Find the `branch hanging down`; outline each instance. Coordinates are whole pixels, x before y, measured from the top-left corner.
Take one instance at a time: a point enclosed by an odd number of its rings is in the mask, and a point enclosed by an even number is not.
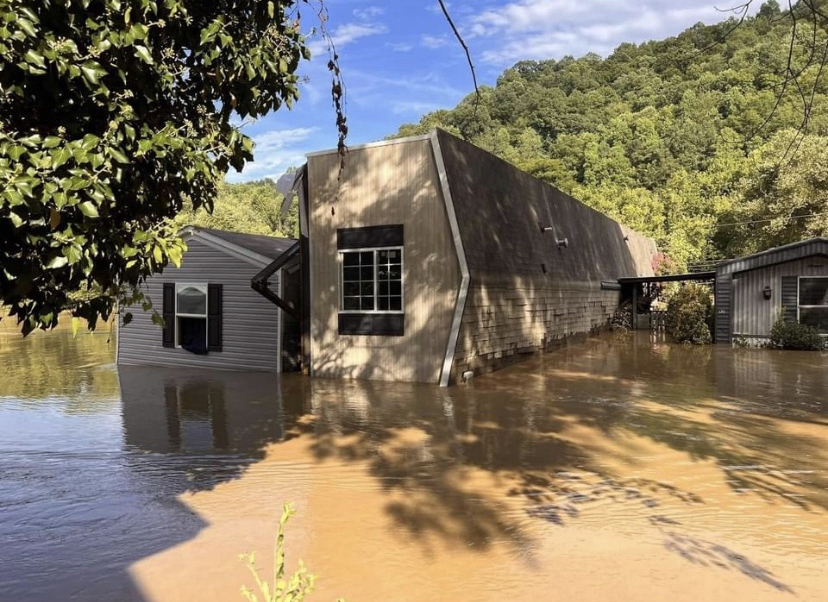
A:
[[[437,0],[447,21],[451,27],[455,35],[465,52],[471,72],[476,96],[475,109],[479,103],[480,94],[476,77],[475,67],[474,67],[469,49],[463,38],[456,27],[451,17],[443,0]]]

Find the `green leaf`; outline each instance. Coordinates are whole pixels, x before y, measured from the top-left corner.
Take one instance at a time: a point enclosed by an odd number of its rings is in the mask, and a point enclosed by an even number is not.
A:
[[[23,56],[24,59],[27,63],[32,64],[44,70],[46,65],[44,58],[41,54],[37,52],[33,49],[29,49]]]
[[[43,141],[43,148],[50,149],[48,148],[53,148],[61,144],[62,140],[60,137],[54,136],[47,136]]]
[[[94,218],[99,218],[98,208],[92,201],[86,201],[79,204],[78,203],[78,207],[83,214],[87,217]]]
[[[131,162],[128,157],[120,150],[114,147],[109,149],[109,154],[117,161],[123,164],[127,164]]]
[[[134,45],[136,56],[142,60],[146,63],[152,65],[154,61],[151,54],[146,46],[140,45]]]
[[[67,258],[63,256],[55,256],[46,266],[47,269],[56,269],[64,267],[69,263]]]
[[[122,320],[122,324],[124,325],[128,325],[133,319],[133,314],[129,312],[127,312],[123,314]]]
[[[88,61],[81,66],[81,71],[85,79],[91,84],[98,85],[100,77],[106,73],[99,63],[92,61]]]

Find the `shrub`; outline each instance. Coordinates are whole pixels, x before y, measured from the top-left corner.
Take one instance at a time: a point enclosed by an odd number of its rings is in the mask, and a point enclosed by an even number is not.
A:
[[[780,315],[771,328],[770,337],[771,346],[776,348],[796,350],[821,350],[826,348],[826,340],[819,334],[818,330],[811,326],[793,321],[786,321],[783,315]]]
[[[712,343],[711,329],[709,325],[712,320],[713,312],[712,301],[709,287],[700,284],[690,283],[678,288],[669,299],[666,312],[666,329],[669,335],[677,342],[685,342],[699,345]]]
[[[298,569],[288,578],[285,573],[286,566],[284,541],[285,535],[285,525],[294,513],[292,505],[284,505],[275,540],[272,574],[268,577],[262,577],[256,564],[255,553],[240,554],[240,559],[245,562],[254,580],[258,594],[252,589],[242,585],[241,592],[243,597],[249,602],[301,602],[313,591],[315,582],[317,576],[309,573],[300,559]],[[346,602],[340,598],[337,602]]]

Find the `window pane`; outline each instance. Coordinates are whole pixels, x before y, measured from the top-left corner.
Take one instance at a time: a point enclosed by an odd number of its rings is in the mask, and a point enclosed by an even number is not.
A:
[[[369,251],[360,253],[360,257],[361,265],[366,266],[366,265],[371,266],[373,265],[373,252]]]
[[[399,250],[392,250],[388,251],[388,256],[389,260],[393,263],[400,263],[401,256]]]
[[[351,252],[352,253],[343,253],[343,266],[359,266],[359,254]]]
[[[353,296],[358,296],[360,290],[359,283],[355,282],[345,282],[343,285],[343,292],[344,296],[348,297]]]
[[[361,285],[361,296],[372,296],[374,287],[373,286],[373,282],[363,282]]]
[[[399,296],[401,295],[401,281],[394,281],[389,283],[389,294]]]
[[[345,297],[343,301],[343,309],[347,311],[358,311],[360,308],[360,297]]]
[[[389,286],[388,282],[379,282],[378,285],[378,294],[381,295],[388,295],[389,290]]]
[[[402,308],[402,301],[401,297],[394,297],[390,298],[390,309],[394,311],[400,311]]]
[[[800,323],[809,325],[814,327],[821,333],[828,334],[828,307],[822,308],[800,308]]]
[[[402,276],[401,275],[401,266],[399,265],[395,265],[390,267],[390,274],[389,276],[391,280],[400,280]]]
[[[381,311],[385,311],[389,310],[390,306],[388,297],[381,296],[377,298],[378,307],[377,308]]]
[[[207,297],[205,292],[194,287],[185,287],[179,291],[177,296],[178,302],[177,309],[178,313],[191,314],[206,314]]]
[[[206,318],[178,317],[178,344],[186,349],[197,352],[206,352],[207,338],[207,322]]]
[[[828,278],[801,278],[799,281],[799,301],[800,305],[828,305]]]
[[[360,273],[360,268],[347,267],[343,269],[343,281],[359,281]]]
[[[373,274],[374,272],[373,267],[364,267],[360,268],[360,275],[362,280],[373,281]]]
[[[363,297],[361,300],[361,305],[360,309],[364,311],[370,311],[374,310],[374,301],[373,297]]]

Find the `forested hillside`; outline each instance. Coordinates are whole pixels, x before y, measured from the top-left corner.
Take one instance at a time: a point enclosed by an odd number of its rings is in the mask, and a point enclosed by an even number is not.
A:
[[[222,184],[219,188],[212,212],[202,208],[194,212],[191,207],[186,207],[176,218],[175,223],[178,228],[189,225],[253,234],[261,234],[282,237],[298,237],[298,204],[293,202],[287,216],[282,217],[282,207],[283,195],[277,191],[276,183],[269,179],[237,184]]]
[[[825,24],[800,18],[797,26],[792,63],[788,63],[793,21],[775,2],[765,2],[759,13],[736,27],[734,19],[712,26],[696,25],[674,38],[640,44],[623,44],[604,60],[596,55],[556,60],[521,62],[503,72],[495,87],[481,87],[479,102],[472,93],[455,108],[426,114],[418,124],[403,125],[396,136],[413,135],[439,126],[489,150],[590,205],[655,238],[672,263],[661,269],[701,268],[720,258],[729,257],[828,232],[828,89],[819,60],[810,60],[802,47],[826,47]]]

